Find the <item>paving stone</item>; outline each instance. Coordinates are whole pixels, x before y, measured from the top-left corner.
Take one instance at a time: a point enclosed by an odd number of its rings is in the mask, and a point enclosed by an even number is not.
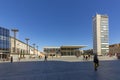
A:
[[[107,61],[100,61],[100,65],[98,69],[98,71],[94,71],[93,64],[93,62],[92,61],[80,62],[74,62],[58,61],[46,61],[48,62],[40,61],[27,62],[23,62],[5,63],[0,63],[0,80],[120,80],[120,75],[119,77],[120,71],[120,61],[118,60],[111,60]]]

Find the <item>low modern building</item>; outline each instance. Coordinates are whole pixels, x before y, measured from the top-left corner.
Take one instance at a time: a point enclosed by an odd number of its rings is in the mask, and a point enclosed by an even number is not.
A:
[[[0,28],[0,58],[7,58],[5,57],[9,56],[10,50],[10,43],[9,38],[10,34],[9,29],[8,29],[1,27]]]
[[[43,50],[45,54],[52,56],[55,55],[60,55],[60,47],[44,47],[44,50]]]
[[[51,54],[65,56],[70,56],[78,54],[81,54],[82,52],[81,48],[83,48],[87,46],[77,45],[67,45],[69,46],[65,45],[67,46],[54,47],[44,47],[44,53],[51,55],[49,54]]]
[[[120,43],[116,44],[109,45],[109,53],[110,55],[114,55],[118,53],[120,54]]]

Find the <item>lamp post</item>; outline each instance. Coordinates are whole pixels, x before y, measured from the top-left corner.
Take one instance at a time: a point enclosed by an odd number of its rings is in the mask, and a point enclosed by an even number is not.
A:
[[[37,57],[38,55],[38,46],[36,46],[37,48]]]
[[[16,33],[20,30],[16,29],[11,29],[11,30],[14,34],[14,46],[13,53],[16,53]]]
[[[33,51],[35,55],[35,44],[33,44],[34,51]]]
[[[27,54],[29,54],[28,43],[28,42],[30,39],[29,38],[25,38],[27,46],[26,48],[27,52]]]

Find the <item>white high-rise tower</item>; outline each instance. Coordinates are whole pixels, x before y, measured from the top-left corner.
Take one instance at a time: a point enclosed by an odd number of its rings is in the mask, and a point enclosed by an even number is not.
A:
[[[99,55],[104,55],[109,53],[109,27],[108,29],[109,25],[108,20],[108,16],[106,15],[95,14],[97,15],[93,17],[93,53],[97,53]]]

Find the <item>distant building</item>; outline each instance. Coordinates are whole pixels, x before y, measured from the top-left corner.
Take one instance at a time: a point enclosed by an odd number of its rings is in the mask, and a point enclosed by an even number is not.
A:
[[[88,54],[93,55],[93,49],[87,49],[89,50],[84,50],[84,54]]]
[[[40,56],[38,55],[43,56],[43,54],[35,47],[28,45],[27,44],[27,43],[24,42],[19,40],[20,39],[15,39],[15,38],[10,36],[10,32],[9,29],[8,29],[1,27],[0,28],[0,58],[1,60],[6,59],[11,56],[15,55],[19,56],[17,55],[23,55],[21,56],[22,58],[24,54],[25,55],[35,55]],[[15,43],[16,47],[17,48],[14,48],[14,38],[16,41],[16,45]],[[28,47],[28,48],[27,50],[27,45]],[[14,51],[15,49],[15,53]]]
[[[24,58],[24,57],[29,56],[29,57],[35,57],[35,56],[38,57],[38,56],[44,57],[44,54],[37,49],[37,47],[34,47],[35,46],[27,45],[28,44],[22,41],[19,40],[17,39],[16,39],[16,50],[15,50],[16,52],[14,52],[14,38],[13,37],[10,37],[10,44],[12,45],[10,46],[10,55],[15,57],[14,58],[17,58],[20,57],[20,58]],[[28,46],[28,49],[27,49],[27,46]],[[27,51],[28,50],[28,51]]]
[[[78,45],[80,46],[75,45],[77,46],[73,45],[69,45],[71,46],[67,46],[53,47],[44,47],[44,53],[51,55],[49,54],[51,54],[65,56],[70,56],[78,54],[81,54],[82,52],[83,51],[79,49],[83,48],[87,46],[82,46]]]
[[[51,56],[58,54],[59,56],[60,52],[60,47],[44,47],[44,53],[45,53]]]
[[[104,55],[109,53],[109,30],[108,29],[109,25],[108,20],[108,16],[106,15],[95,14],[97,15],[93,17],[93,53],[97,53],[99,55]]]
[[[39,51],[35,48],[32,46],[28,45],[28,54],[27,51],[27,44],[24,42],[17,39],[16,40],[16,53],[14,53],[14,38],[12,37],[10,37],[10,41],[11,47],[10,45],[11,50],[10,48],[11,52],[11,54],[23,54],[27,55],[32,54],[39,54],[41,52]]]
[[[118,53],[120,54],[120,43],[116,44],[109,45],[109,53],[110,55],[114,55]]]
[[[10,43],[9,39],[10,33],[8,29],[1,27],[0,28],[0,58],[5,58],[11,54],[9,54],[10,52]]]

